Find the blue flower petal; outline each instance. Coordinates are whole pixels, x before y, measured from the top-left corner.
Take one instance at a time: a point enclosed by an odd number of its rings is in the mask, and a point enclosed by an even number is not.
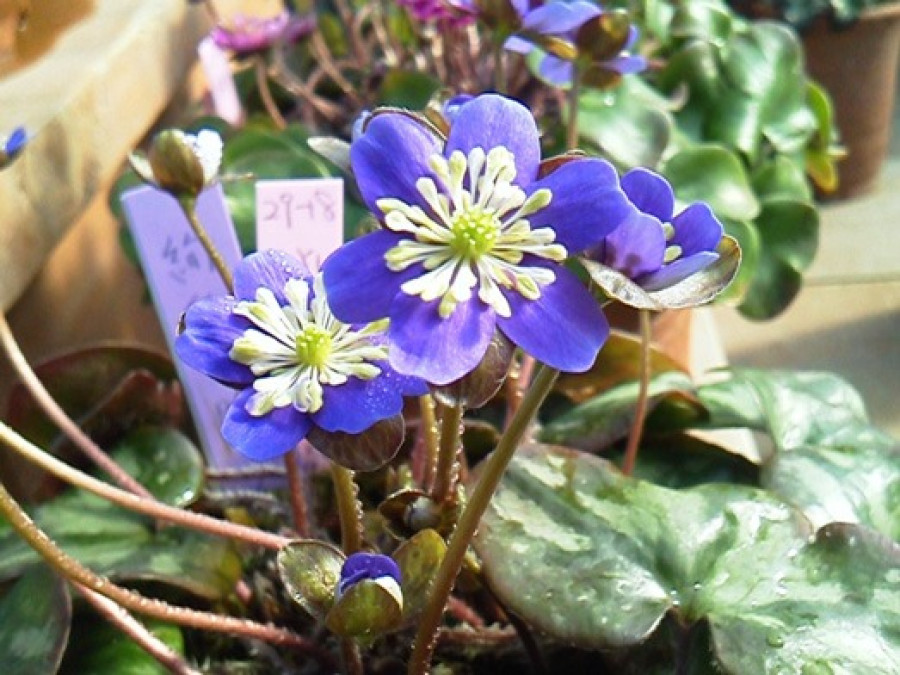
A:
[[[582,372],[590,368],[609,334],[609,325],[597,302],[574,274],[561,266],[553,266],[557,281],[541,288],[541,297],[536,300],[528,300],[514,292],[504,292],[513,310],[510,318],[498,317],[497,323],[502,332],[512,341],[539,361],[563,371],[572,372]]]
[[[368,208],[375,214],[381,213],[376,204],[380,198],[391,197],[396,198],[408,204],[425,204],[415,185],[416,181],[423,176],[432,175],[429,165],[430,156],[441,153],[441,139],[420,123],[403,114],[390,112],[376,115],[371,118],[363,134],[352,143],[350,152],[351,164],[359,189]]]
[[[714,263],[720,257],[717,252],[703,251],[687,257],[680,258],[656,271],[636,281],[647,291],[656,291],[670,286],[681,281]]]
[[[222,427],[223,436],[238,452],[252,460],[264,462],[280,457],[290,451],[306,436],[312,425],[308,414],[301,413],[291,406],[275,409],[261,417],[251,416],[246,409],[247,401],[256,392],[251,388],[247,388],[239,394],[229,409]]]
[[[282,251],[276,250],[266,250],[249,255],[239,263],[234,272],[234,293],[237,298],[243,300],[254,300],[259,287],[265,287],[272,291],[282,306],[289,304],[283,292],[285,285],[290,279],[310,277],[310,273],[307,267],[301,262],[292,256]]]
[[[523,19],[522,27],[527,30],[547,35],[560,35],[577,29],[589,20],[598,16],[603,12],[595,4],[581,0],[573,2],[550,2],[527,13]]]
[[[674,207],[674,194],[667,180],[658,174],[643,168],[636,168],[624,174],[621,180],[622,187],[628,197],[635,206],[643,212],[654,216],[664,223],[670,222]]]
[[[402,272],[393,272],[388,269],[384,257],[385,253],[404,237],[386,230],[382,230],[363,236],[344,245],[325,260],[322,269],[329,305],[337,318],[346,323],[368,323],[386,317],[402,283],[422,273],[421,267],[415,264]]]
[[[24,146],[27,140],[27,135],[24,127],[20,126],[15,128],[6,141],[4,150],[7,156],[11,157],[17,154]]]
[[[643,56],[637,55],[626,55],[618,56],[603,62],[603,66],[622,75],[634,74],[645,71],[647,67],[647,61]]]
[[[365,579],[374,580],[385,578],[393,579],[397,584],[401,584],[401,573],[397,564],[387,555],[363,552],[358,552],[349,555],[342,567],[336,595],[340,596],[352,586]]]
[[[511,51],[525,55],[526,55],[535,49],[534,44],[529,41],[514,35],[512,35],[506,39],[503,46],[505,50]]]
[[[460,150],[467,155],[472,149],[479,147],[488,153],[493,147],[504,146],[513,153],[516,169],[515,184],[525,187],[535,179],[540,161],[540,146],[539,135],[535,121],[530,111],[519,102],[494,94],[484,94],[474,99],[461,108],[450,130],[445,153],[448,158],[454,150]]]
[[[251,325],[245,318],[235,315],[232,310],[238,302],[233,298],[228,296],[203,299],[196,302],[187,310],[185,317],[185,330],[175,340],[175,350],[179,358],[191,367],[229,386],[242,387],[253,381],[254,377],[249,368],[231,359],[228,354],[234,342]]]
[[[568,85],[572,83],[574,75],[574,67],[572,62],[547,54],[541,61],[539,67],[539,74],[546,80],[553,84],[560,86]]]
[[[671,222],[676,232],[670,243],[676,244],[682,248],[682,255],[686,257],[702,251],[714,251],[723,235],[723,227],[707,204],[702,202],[697,202],[690,205],[678,214]]]
[[[389,355],[390,363],[398,372],[419,377],[431,383],[442,385],[455,381],[475,368],[484,356],[494,333],[495,313],[475,296],[468,303],[460,303],[450,317],[443,319],[438,314],[439,300],[424,303],[420,298],[400,292],[395,299],[391,311],[391,322],[388,333],[391,344]]]
[[[384,370],[379,377],[368,380],[352,377],[342,385],[323,387],[323,407],[311,416],[314,423],[319,427],[327,431],[338,431],[353,434],[358,434],[380,421],[400,414],[403,407],[403,395],[407,392],[421,395],[427,392],[427,387],[421,380],[398,375],[385,363],[376,363]]]
[[[667,244],[661,223],[654,216],[641,213],[637,213],[616,229],[606,238],[602,261],[606,265],[615,269],[632,279],[658,270],[663,263],[665,251]]]
[[[602,159],[588,158],[567,162],[547,176],[530,185],[527,192],[531,193],[541,188],[550,188],[553,198],[548,206],[529,217],[532,228],[551,227],[558,233],[556,240],[567,248],[571,255],[596,245],[607,235],[634,213],[635,209],[619,186],[618,176],[612,165]]]

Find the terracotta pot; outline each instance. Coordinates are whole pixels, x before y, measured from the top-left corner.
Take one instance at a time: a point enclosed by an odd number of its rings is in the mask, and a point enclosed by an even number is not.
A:
[[[825,196],[843,198],[863,193],[873,188],[887,153],[891,134],[898,61],[900,54],[900,2],[869,9],[862,14],[859,20],[847,29],[837,30],[824,17],[816,21],[803,37],[809,74],[825,87],[833,99],[842,144],[849,154],[838,166],[840,182],[837,192]]]

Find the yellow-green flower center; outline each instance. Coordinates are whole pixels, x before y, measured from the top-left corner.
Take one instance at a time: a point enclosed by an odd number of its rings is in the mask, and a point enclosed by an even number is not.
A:
[[[498,240],[501,223],[495,213],[488,213],[476,207],[457,214],[453,217],[450,228],[452,235],[449,245],[452,250],[461,258],[468,261],[476,262],[484,255],[491,251]]]
[[[515,158],[507,148],[498,145],[488,152],[477,146],[466,155],[457,149],[448,157],[433,155],[429,166],[438,180],[423,176],[415,184],[427,209],[392,198],[379,199],[377,204],[384,214],[385,225],[390,230],[409,235],[385,253],[386,264],[392,271],[402,271],[416,264],[423,266],[424,273],[405,282],[400,288],[405,294],[418,296],[425,302],[439,300],[438,313],[445,318],[452,314],[459,303],[469,301],[477,288],[477,297],[501,316],[511,316],[511,307],[503,291],[513,291],[529,299],[539,299],[542,287],[555,282],[555,273],[546,267],[523,264],[526,255],[561,263],[569,253],[556,241],[556,232],[550,227],[532,229],[527,217],[545,208],[553,198],[549,189],[538,189],[529,195],[513,182],[516,176]]]
[[[306,327],[302,333],[295,337],[295,350],[298,362],[305,365],[320,368],[326,364],[332,350],[332,338],[329,332],[315,325],[311,325]]]

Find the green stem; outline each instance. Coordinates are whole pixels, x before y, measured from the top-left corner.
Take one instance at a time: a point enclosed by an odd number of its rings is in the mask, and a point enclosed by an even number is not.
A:
[[[18,534],[57,572],[72,582],[108,598],[124,608],[168,622],[200,629],[248,637],[299,649],[319,658],[321,653],[318,647],[301,636],[287,629],[225,615],[220,615],[171,605],[160,600],[146,597],[136,592],[123,588],[96,574],[62,551],[31,519],[0,483],[0,512]]]
[[[0,441],[25,459],[71,485],[84,489],[119,506],[154,518],[218,536],[222,536],[271,549],[278,550],[292,540],[276,534],[214,518],[201,513],[176,508],[152,499],[143,498],[88,475],[60,461],[28,441],[5,424],[0,421]]]
[[[408,668],[409,675],[424,675],[428,670],[444,609],[470,543],[497,487],[522,438],[532,421],[539,407],[549,393],[559,373],[554,369],[541,365],[537,372],[532,385],[508,428],[504,433],[492,455],[486,461],[479,480],[472,493],[449,540],[446,553],[433,581],[428,602],[419,621],[419,626]]]
[[[452,497],[455,482],[458,476],[459,468],[457,457],[459,452],[462,428],[463,408],[462,404],[454,406],[443,406],[443,413],[441,421],[441,433],[435,479],[431,492],[431,496],[436,503],[440,504]]]
[[[421,478],[421,485],[426,488],[433,484],[438,456],[439,438],[435,413],[435,404],[434,399],[431,395],[427,394],[419,397],[421,426],[420,431],[425,452],[424,465]]]
[[[231,271],[196,215],[196,197],[180,197],[178,201],[193,231],[198,238],[217,270],[224,283],[228,293],[233,293],[233,279]]]
[[[568,115],[566,131],[566,144],[567,150],[576,150],[579,144],[578,121],[578,113],[579,107],[578,103],[580,95],[580,74],[577,65],[573,63],[573,81],[568,93]]]
[[[634,417],[630,431],[622,466],[622,472],[630,476],[634,467],[642,434],[645,418],[647,413],[649,385],[651,370],[650,365],[652,332],[650,311],[645,309],[639,310],[641,347],[640,357],[639,388]]]
[[[289,495],[295,529],[300,538],[306,539],[310,537],[310,529],[308,519],[308,512],[305,495],[304,479],[298,461],[300,453],[299,446],[284,456],[284,464],[288,483]]]
[[[332,462],[331,466],[335,495],[341,530],[342,549],[345,554],[349,555],[360,550],[362,546],[362,534],[361,511],[357,496],[357,488],[352,471],[336,463]]]
[[[142,485],[126,472],[75,423],[46,389],[26,359],[17,342],[4,315],[0,313],[0,340],[13,368],[26,388],[42,410],[59,429],[95,464],[101,469],[117,484],[122,488],[144,498],[153,499],[152,494]]]

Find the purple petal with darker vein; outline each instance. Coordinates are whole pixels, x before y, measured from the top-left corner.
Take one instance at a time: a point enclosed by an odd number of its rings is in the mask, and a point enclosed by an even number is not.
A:
[[[550,205],[528,217],[532,228],[551,227],[557,232],[556,240],[568,249],[570,255],[579,252],[596,245],[611,232],[635,212],[635,208],[629,201],[619,186],[617,173],[610,163],[600,159],[590,158],[567,162],[547,176],[532,184],[527,190],[529,194],[541,188],[551,189],[552,197]]]
[[[300,412],[291,406],[275,409],[266,415],[258,417],[249,414],[245,408],[249,399],[255,392],[252,388],[247,388],[239,394],[228,410],[222,429],[223,436],[239,453],[255,461],[268,461],[284,455],[291,450],[306,436],[312,424],[308,415]]]
[[[381,230],[363,236],[344,245],[329,256],[323,264],[322,271],[330,308],[337,318],[346,323],[368,323],[388,316],[391,305],[403,282],[422,273],[420,266],[414,265],[402,272],[393,272],[388,269],[384,257],[385,253],[404,237],[386,230]]]
[[[402,292],[395,298],[391,311],[389,361],[399,373],[416,376],[435,384],[445,384],[455,381],[475,368],[486,352],[494,332],[495,322],[495,313],[475,296],[466,303],[460,303],[450,317],[443,319],[438,313],[439,300],[425,302],[416,296],[411,296]]]
[[[642,213],[635,213],[633,217],[629,218],[606,238],[602,263],[615,269],[632,279],[658,270],[663,263],[666,246],[665,236],[660,221],[653,216]]]
[[[352,143],[350,154],[352,167],[360,191],[368,208],[377,215],[381,213],[376,204],[377,200],[388,197],[396,198],[408,204],[423,204],[423,199],[414,185],[419,178],[432,174],[429,164],[430,157],[441,152],[442,141],[422,124],[403,114],[390,112],[374,115],[369,121],[363,134]]]
[[[695,202],[687,207],[676,216],[672,221],[675,233],[670,243],[676,244],[682,248],[682,255],[686,257],[702,251],[711,251],[715,249],[723,235],[723,227],[707,204],[702,202]]]
[[[313,422],[319,427],[327,431],[338,431],[353,434],[360,433],[377,422],[399,414],[403,407],[403,393],[400,378],[385,364],[380,364],[384,371],[382,375],[368,380],[352,377],[342,385],[324,387],[322,408],[312,415]],[[428,388],[423,386],[421,392],[425,393]]]
[[[687,257],[678,259],[671,263],[662,267],[661,269],[638,280],[639,285],[649,292],[669,287],[704,269],[714,263],[719,257],[718,253],[707,251],[703,251]]]
[[[445,154],[448,158],[454,150],[460,150],[467,155],[473,148],[480,147],[487,153],[494,147],[503,146],[513,153],[516,169],[515,184],[524,187],[533,181],[536,176],[540,159],[540,146],[538,130],[531,112],[519,102],[494,94],[482,94],[466,104],[459,112],[449,133]]]
[[[541,297],[536,300],[529,300],[512,291],[504,292],[511,305],[512,313],[508,318],[498,317],[497,324],[503,333],[526,352],[545,364],[566,372],[582,372],[590,368],[609,333],[609,325],[597,302],[574,274],[561,266],[553,266],[557,281],[541,288]]]
[[[254,378],[248,367],[231,359],[228,354],[234,342],[251,325],[245,318],[235,315],[232,311],[237,302],[233,297],[226,297],[201,299],[190,306],[185,315],[185,330],[175,340],[175,351],[179,358],[189,366],[229,386],[242,387],[252,382]]]
[[[621,180],[622,187],[629,199],[638,209],[653,216],[664,222],[670,222],[674,207],[674,196],[671,186],[663,177],[656,173],[643,168],[636,168],[624,174]]]
[[[243,300],[255,300],[257,290],[261,287],[265,287],[272,291],[280,304],[284,307],[288,302],[284,294],[284,285],[291,279],[309,277],[310,273],[307,267],[301,262],[292,256],[282,251],[271,249],[252,254],[243,259],[234,270],[234,292],[236,297]]]
[[[523,20],[523,28],[543,34],[559,35],[576,29],[592,18],[599,16],[602,12],[594,3],[579,1],[573,2],[551,2],[527,13]]]
[[[553,84],[560,85],[570,84],[573,80],[574,70],[571,62],[552,55],[546,55],[541,61],[539,67],[539,72],[542,77]]]

